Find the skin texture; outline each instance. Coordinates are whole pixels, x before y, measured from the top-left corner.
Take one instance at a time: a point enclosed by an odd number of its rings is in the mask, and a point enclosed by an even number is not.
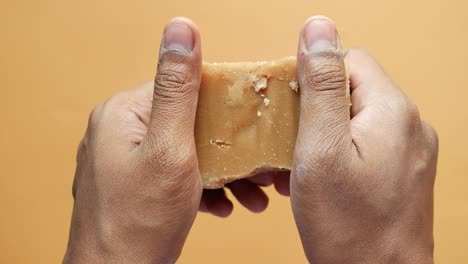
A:
[[[391,80],[368,53],[362,50],[342,51],[334,23],[323,17],[314,17],[307,21],[301,32],[298,56],[298,73],[301,90],[301,115],[291,180],[291,204],[307,258],[312,263],[433,263],[433,185],[435,180],[438,142],[436,133],[430,126],[421,121],[416,106]],[[352,98],[351,120],[347,110],[345,61],[349,68]]]
[[[222,217],[230,215],[233,209],[232,202],[226,197],[224,189],[212,190],[203,190],[199,173],[194,140],[194,122],[201,75],[201,49],[199,32],[193,22],[184,18],[175,18],[167,24],[161,45],[157,72],[155,81],[143,84],[133,89],[119,93],[94,109],[90,115],[87,130],[78,148],[76,173],[73,186],[74,206],[68,247],[63,263],[174,263],[180,253],[198,210]],[[261,212],[268,206],[268,198],[259,186],[277,185],[280,193],[288,194],[284,187],[289,181],[289,177],[280,177],[274,173],[267,173],[233,183],[227,186],[242,205],[253,212]]]
[[[433,247],[432,227],[433,193],[437,156],[437,135],[431,127],[420,120],[417,108],[391,80],[368,53],[362,50],[342,51],[333,22],[323,17],[311,17],[301,30],[298,57],[298,75],[301,87],[301,117],[292,172],[265,173],[231,183],[226,186],[241,204],[253,212],[261,212],[268,206],[268,198],[260,187],[273,185],[280,194],[291,195],[292,208],[306,256],[312,263],[431,263]],[[201,75],[201,48],[199,32],[194,23],[185,18],[174,18],[166,27],[161,45],[156,80],[115,95],[91,112],[87,130],[78,150],[76,172],[73,187],[74,205],[69,242],[63,263],[175,263],[198,211],[226,218],[233,211],[233,204],[226,196],[225,189],[202,190],[194,141],[194,122]],[[351,120],[347,110],[345,61],[349,68],[352,96]]]

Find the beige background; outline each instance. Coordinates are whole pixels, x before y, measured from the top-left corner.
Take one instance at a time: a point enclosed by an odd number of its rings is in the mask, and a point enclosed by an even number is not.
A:
[[[161,1],[83,0],[79,1],[61,0],[0,0],[0,85],[2,101],[0,105],[0,263],[59,263],[65,251],[72,207],[71,187],[75,164],[75,152],[79,141],[84,132],[89,111],[97,104],[116,92],[153,78],[160,37],[165,23],[171,17],[181,15],[193,18],[201,28],[204,58],[211,61],[228,60],[265,60],[295,54],[300,25],[311,14],[326,14],[337,22],[345,47],[367,47],[396,81],[419,105],[423,118],[434,125],[440,136],[440,156],[435,201],[435,255],[437,263],[468,263],[468,155],[465,151],[468,147],[468,88],[466,79],[468,75],[468,24],[466,12],[468,4],[465,0],[392,0],[364,0],[360,1],[312,0],[263,1],[247,0]],[[255,215],[236,205],[233,217],[221,219],[206,215],[199,215],[186,244],[180,263],[305,263],[290,209],[289,200],[274,193],[270,188],[268,192],[271,196],[270,206],[264,214]]]

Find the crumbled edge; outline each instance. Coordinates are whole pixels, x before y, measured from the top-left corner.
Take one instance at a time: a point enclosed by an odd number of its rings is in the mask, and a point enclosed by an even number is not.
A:
[[[289,87],[294,91],[297,93],[299,89],[299,86],[297,81],[290,81],[289,83]]]
[[[260,173],[268,172],[283,171],[290,171],[290,168],[277,167],[273,167],[265,165],[266,166],[261,166],[256,168],[246,175],[227,176],[220,178],[209,178],[207,182],[205,179],[202,179],[203,187],[205,189],[216,189],[224,187],[225,184],[241,179],[250,177],[256,175]]]
[[[279,64],[280,63],[292,61],[296,62],[296,56],[289,56],[281,58],[272,60],[260,61],[253,62],[249,61],[245,61],[231,62],[233,61],[225,62],[211,62],[203,61],[203,67],[215,67],[219,65],[226,65],[224,64],[233,65],[242,65],[246,63],[247,63],[254,66],[255,67],[268,67]]]
[[[290,168],[280,167],[261,166],[256,168],[250,173],[246,175],[240,175],[211,178],[202,178],[203,188],[206,189],[217,189],[222,188],[225,184],[241,179],[250,177],[260,173],[272,171],[290,171]],[[292,56],[272,61],[254,62],[255,65],[267,66],[273,63],[280,63],[283,61],[296,60],[296,57]],[[204,67],[214,67],[218,65],[228,63],[232,65],[235,64],[244,63],[246,62],[203,62]],[[292,88],[290,82],[290,88],[298,93],[299,87],[297,81],[292,81],[297,85],[297,89]],[[259,80],[256,76],[253,79],[254,84]],[[265,97],[265,94],[261,93],[260,94],[261,97]],[[259,92],[267,87],[259,90]],[[214,139],[212,144],[215,143]],[[268,79],[264,77],[266,80]]]
[[[267,88],[267,78],[265,77],[260,77],[262,78],[255,77],[254,80],[254,88],[256,93],[258,93],[263,90]]]
[[[349,103],[350,108],[352,105],[350,93],[351,81],[349,73],[349,69],[347,64],[345,62],[345,66],[346,82],[346,88],[347,88],[346,92],[346,96]]]

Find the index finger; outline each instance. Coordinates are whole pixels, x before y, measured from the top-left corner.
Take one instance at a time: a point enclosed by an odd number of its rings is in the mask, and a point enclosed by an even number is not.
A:
[[[419,115],[415,106],[403,92],[390,78],[373,58],[365,51],[361,49],[351,49],[346,52],[345,58],[350,76],[351,101],[352,105],[350,127],[353,142],[361,157],[382,154],[378,151],[383,147],[392,153],[402,146],[408,146],[407,141],[412,137],[407,137],[420,127]]]
[[[403,95],[400,89],[393,82],[383,69],[371,55],[365,49],[349,49],[345,51],[345,61],[348,68],[348,72],[351,84],[350,89],[353,96],[351,98],[352,107],[351,112],[351,116],[355,116],[364,108],[373,104],[385,103],[383,102],[385,101],[389,102],[388,98],[396,98]]]

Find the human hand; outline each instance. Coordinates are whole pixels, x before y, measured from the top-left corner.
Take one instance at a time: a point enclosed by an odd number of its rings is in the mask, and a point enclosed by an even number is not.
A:
[[[116,263],[173,263],[178,257],[198,209],[226,218],[232,211],[232,203],[225,195],[224,189],[212,190],[203,190],[199,174],[193,131],[201,74],[201,50],[199,33],[194,23],[184,17],[169,21],[161,46],[157,75],[154,82],[148,82],[134,89],[119,93],[94,109],[90,116],[87,130],[78,150],[76,172],[73,191],[75,201],[68,247],[64,263],[93,263],[97,262]],[[274,173],[268,173],[231,183],[227,186],[240,203],[253,212],[262,212],[268,204],[268,198],[259,186],[276,185],[280,193],[287,194],[289,177],[280,177]]]
[[[392,81],[369,54],[362,50],[351,49],[344,54],[333,22],[324,17],[315,17],[307,21],[301,32],[298,56],[298,73],[301,90],[300,123],[291,178],[291,203],[307,259],[313,263],[432,263],[433,249],[433,186],[435,178],[438,147],[437,135],[429,125],[421,120],[416,106]],[[351,120],[348,112],[349,107],[346,97],[346,83],[345,60],[349,70],[351,85]]]
[[[289,197],[290,183],[290,171],[271,171],[269,172],[264,172],[248,178],[237,180],[226,185],[226,188],[230,190],[239,203],[252,212],[257,213],[264,211],[267,208],[269,199],[265,192],[259,187],[265,187],[273,185],[278,193]],[[230,199],[226,196],[225,189],[221,188],[222,189],[204,189],[200,205],[200,211],[210,213],[216,216],[225,217],[229,216],[232,213],[233,205]]]
[[[68,248],[64,262],[69,263],[174,263],[178,257],[197,213],[202,193],[202,187],[198,168],[193,131],[198,92],[201,76],[201,53],[199,33],[194,24],[184,19],[171,20],[166,28],[161,47],[157,73],[154,84],[149,83],[135,89],[119,93],[94,109],[90,116],[87,130],[78,150],[76,174],[72,192],[75,200]]]

